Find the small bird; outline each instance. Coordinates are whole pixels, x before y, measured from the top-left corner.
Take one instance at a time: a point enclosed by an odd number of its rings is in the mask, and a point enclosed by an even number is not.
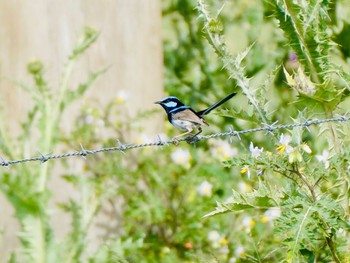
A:
[[[196,112],[190,107],[183,104],[177,97],[171,96],[165,98],[159,101],[155,102],[155,104],[159,104],[163,107],[167,114],[170,123],[177,128],[186,132],[176,136],[172,139],[175,141],[180,137],[190,133],[197,127],[198,131],[192,138],[196,136],[202,132],[201,126],[204,125],[210,126],[204,119],[203,116],[206,115],[214,109],[218,107],[230,99],[238,93],[235,92],[230,94],[218,102],[214,104],[208,108],[204,110]]]

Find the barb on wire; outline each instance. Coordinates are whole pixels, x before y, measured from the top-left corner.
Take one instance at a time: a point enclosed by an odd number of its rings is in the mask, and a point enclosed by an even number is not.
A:
[[[272,124],[262,123],[263,127],[266,128],[266,134],[270,134],[272,135],[274,130],[274,126],[275,128],[277,123],[278,123],[278,120],[273,123]]]
[[[41,160],[41,163],[44,163],[48,161],[49,160],[49,156],[53,153],[52,152],[49,154],[44,154],[39,151]]]
[[[168,146],[171,144],[177,144],[184,141],[193,144],[196,142],[213,138],[224,137],[236,137],[241,140],[241,135],[251,133],[264,131],[272,134],[274,131],[282,129],[291,129],[296,127],[300,127],[310,131],[308,126],[332,122],[346,122],[350,121],[350,116],[342,115],[334,118],[325,119],[317,120],[319,119],[308,120],[298,123],[280,125],[276,125],[277,122],[270,124],[263,123],[261,127],[246,130],[236,131],[231,126],[228,132],[217,133],[201,136],[189,137],[177,140],[172,139],[164,141],[158,135],[158,140],[154,142],[138,144],[122,144],[117,138],[117,146],[90,150],[85,149],[82,144],[80,144],[81,150],[73,152],[60,154],[56,155],[40,153],[40,156],[15,160],[6,160],[0,156],[0,165],[7,168],[11,165],[22,163],[39,161],[40,163],[44,163],[50,160],[73,157],[81,157],[85,159],[89,155],[105,152],[113,152],[117,151],[125,154],[125,151],[140,148],[162,146]]]

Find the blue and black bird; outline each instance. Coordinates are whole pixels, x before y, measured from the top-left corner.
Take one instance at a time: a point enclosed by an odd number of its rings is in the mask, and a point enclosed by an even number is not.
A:
[[[210,126],[204,119],[203,116],[206,115],[214,109],[218,107],[230,99],[238,93],[235,92],[230,94],[218,102],[214,104],[208,108],[204,110],[196,112],[190,107],[183,104],[177,97],[171,96],[165,98],[159,101],[155,102],[156,104],[160,104],[166,112],[170,123],[177,128],[186,132],[182,134],[175,136],[172,140],[176,140],[180,137],[190,133],[197,127],[198,131],[193,137],[194,137],[202,132],[201,126],[204,125]]]

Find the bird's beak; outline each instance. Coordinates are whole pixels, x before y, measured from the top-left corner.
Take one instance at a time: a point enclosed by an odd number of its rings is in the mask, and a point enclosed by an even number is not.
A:
[[[156,101],[156,102],[153,103],[155,104],[161,104],[161,102],[160,101]]]

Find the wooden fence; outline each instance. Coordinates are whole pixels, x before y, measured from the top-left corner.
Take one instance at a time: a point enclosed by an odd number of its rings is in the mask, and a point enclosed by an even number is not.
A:
[[[88,73],[107,66],[111,66],[107,73],[100,78],[87,93],[87,97],[98,100],[100,104],[107,103],[122,90],[129,94],[128,110],[131,117],[140,111],[154,109],[152,102],[162,97],[162,73],[161,6],[160,0],[108,0],[96,1],[90,0],[58,1],[37,0],[33,1],[22,0],[0,0],[0,89],[2,98],[5,102],[5,119],[1,120],[6,123],[11,133],[16,137],[21,128],[20,123],[26,116],[27,111],[32,105],[29,95],[14,84],[13,80],[32,83],[26,69],[27,63],[35,59],[39,59],[44,63],[47,79],[54,89],[58,87],[64,64],[66,59],[82,32],[84,26],[91,26],[101,33],[98,41],[88,51],[77,65],[71,84],[76,85],[86,79]],[[16,235],[18,227],[11,208],[4,197],[0,193],[0,228],[3,232],[0,236],[0,261],[6,260],[9,251],[15,249],[19,242]],[[55,186],[53,205],[57,200],[63,201],[72,189],[66,186],[58,176],[54,176],[51,183]],[[64,116],[62,125],[68,132],[75,118],[79,113],[80,104],[78,101]],[[54,224],[59,228],[58,235],[67,231],[63,225],[69,226],[68,219],[56,212]],[[154,134],[161,131],[158,120],[164,115],[159,115],[158,119],[145,125],[147,133]],[[33,148],[33,153],[38,150]]]

